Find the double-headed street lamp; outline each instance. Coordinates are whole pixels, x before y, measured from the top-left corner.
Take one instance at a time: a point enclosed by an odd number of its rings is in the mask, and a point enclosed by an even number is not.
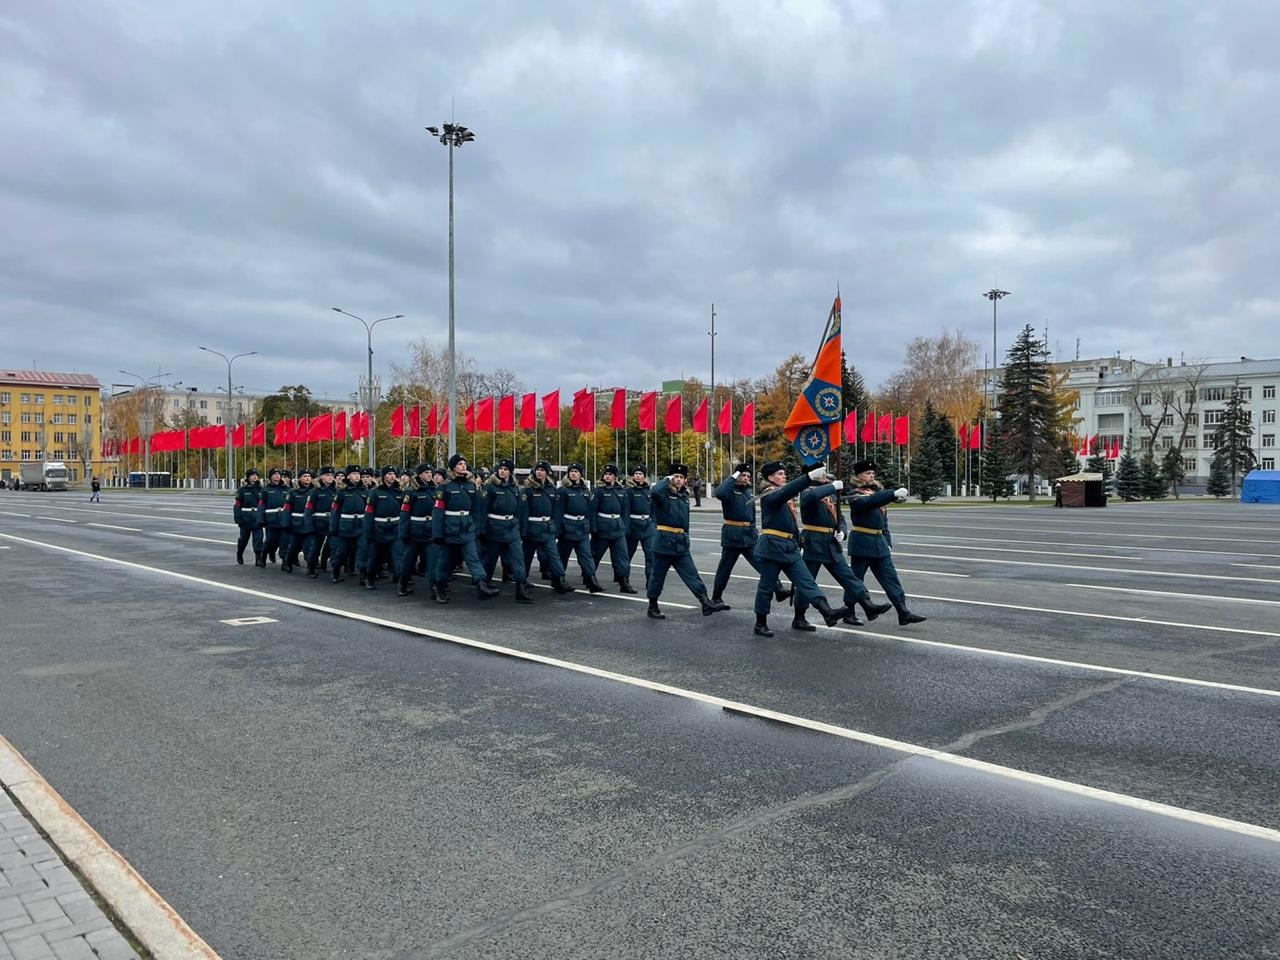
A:
[[[205,346],[200,346],[199,349],[217,356],[223,359],[227,367],[227,390],[228,396],[226,425],[231,428],[226,431],[226,457],[227,489],[233,488],[234,468],[233,439],[232,435],[236,419],[233,415],[232,377],[231,368],[235,360],[248,356],[257,355],[256,351],[237,354],[230,357],[218,351],[213,350]]]
[[[160,380],[171,375],[165,372],[145,378],[138,374],[128,371],[118,370],[123,374],[134,378],[139,381],[141,404],[138,421],[139,431],[143,438],[144,450],[144,489],[149,489],[151,454],[150,440],[154,430],[157,411],[153,410],[151,398],[147,394],[154,380],[158,389]]]
[[[997,305],[999,300],[1009,295],[1009,291],[993,288],[982,295],[992,302],[993,314],[993,334],[991,364],[991,393],[990,410],[995,411],[995,371],[997,364]]]
[[[367,333],[367,381],[364,400],[367,413],[369,417],[368,452],[368,466],[372,469],[376,469],[376,438],[375,421],[378,392],[375,388],[372,370],[372,329],[378,324],[387,320],[404,318],[401,314],[380,318],[371,322],[335,306],[330,308],[335,312],[357,319],[365,326]]]
[[[449,260],[448,363],[448,450],[449,456],[456,452],[456,408],[457,404],[456,387],[455,318],[455,254],[454,231],[454,148],[475,140],[475,134],[465,126],[449,122],[439,127],[431,126],[424,129],[449,148]]]

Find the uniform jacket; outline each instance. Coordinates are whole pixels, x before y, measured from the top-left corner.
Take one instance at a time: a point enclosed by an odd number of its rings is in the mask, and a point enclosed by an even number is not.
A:
[[[651,494],[651,514],[656,528],[654,553],[671,556],[681,556],[689,553],[689,495],[687,487],[678,491],[672,486],[669,478],[663,478],[654,485]]]
[[[521,528],[526,508],[526,499],[524,490],[513,478],[503,481],[495,473],[488,478],[482,488],[479,498],[477,517],[477,534],[495,542],[508,543],[521,539]]]
[[[369,543],[391,543],[397,540],[401,510],[401,495],[398,487],[379,485],[371,491],[366,499],[366,505],[363,520],[363,534]]]
[[[627,479],[626,484],[628,527],[628,536],[638,539],[645,539],[653,535],[655,527],[651,514],[651,502],[652,486],[646,482],[637,485],[633,480]]]
[[[362,486],[357,485],[338,491],[335,495],[331,506],[329,530],[330,534],[346,538],[358,538],[362,533],[363,517],[366,504],[365,494]]]
[[[735,476],[730,475],[714,491],[715,498],[720,499],[724,522],[721,534],[721,546],[726,547],[753,549],[758,538],[758,530],[756,526],[756,508],[754,491],[751,486],[743,487],[737,484]]]
[[[799,529],[792,503],[794,498],[812,484],[807,474],[802,474],[782,487],[772,489],[762,494],[760,499],[761,519],[761,534],[753,551],[753,557],[758,560],[765,560],[786,563],[796,557],[799,551],[798,535]],[[777,536],[769,534],[770,529],[790,536]]]
[[[619,482],[611,486],[601,483],[592,492],[592,516],[591,531],[593,535],[608,540],[615,540],[626,536],[629,524],[629,497],[624,487]]]
[[[474,541],[476,534],[474,514],[477,508],[478,488],[472,477],[460,478],[452,477],[437,487],[432,516],[432,538],[442,543],[461,544]]]
[[[259,514],[264,526],[268,528],[288,528],[288,516],[284,509],[285,503],[292,489],[282,484],[275,485],[267,484],[262,489],[261,498],[259,506]]]
[[[434,481],[416,486],[403,494],[401,501],[401,510],[398,534],[402,541],[419,543],[432,541],[432,516],[436,494]]]
[[[835,489],[830,483],[804,490],[799,498],[802,528],[802,542],[805,559],[825,563],[837,562],[837,555],[842,555],[843,549],[835,535],[837,531],[847,532],[847,527]]]
[[[577,541],[588,539],[592,527],[594,510],[591,491],[587,487],[585,481],[579,480],[575,485],[566,479],[558,491],[560,510],[560,536],[566,540]]]
[[[890,555],[892,545],[887,516],[886,505],[895,500],[893,490],[884,490],[877,492],[858,490],[850,500],[851,530],[849,541],[849,555],[864,557],[882,557]],[[879,534],[860,533],[859,528],[879,530]]]
[[[551,480],[539,481],[532,474],[525,480],[525,515],[522,522],[522,535],[524,539],[537,543],[553,542],[559,535],[559,508],[560,502],[558,492]]]
[[[312,516],[306,512],[306,507],[315,486],[299,487],[289,491],[286,497],[284,509],[290,529],[295,533],[306,535],[313,532]]]
[[[329,527],[329,515],[337,489],[332,485],[326,486],[322,484],[312,487],[303,510],[311,519],[309,530],[314,533],[322,536],[328,533]]]
[[[233,507],[234,522],[244,528],[252,529],[262,526],[258,511],[261,498],[262,488],[260,483],[243,485],[238,488]]]

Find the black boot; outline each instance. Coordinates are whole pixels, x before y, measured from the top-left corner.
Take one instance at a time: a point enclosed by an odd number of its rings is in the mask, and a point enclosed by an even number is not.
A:
[[[411,592],[409,588],[408,577],[403,577],[399,582],[397,595],[402,597],[409,596]]]
[[[599,582],[595,575],[588,577],[584,577],[584,582],[588,589],[589,593],[593,594],[605,591],[603,587]]]
[[[632,587],[628,577],[621,577],[618,581],[620,585],[619,589],[622,594],[636,595],[639,591]]]
[[[481,600],[491,599],[500,593],[499,589],[487,580],[483,580],[476,583],[477,594]]]
[[[899,612],[899,624],[904,626],[916,623],[924,622],[928,619],[923,616],[914,614],[905,610]]]
[[[332,572],[330,579],[331,583],[338,583],[343,582],[343,578],[340,574],[340,570],[336,567]]]
[[[318,569],[314,563],[308,563],[308,572],[307,574],[309,578],[314,579],[318,579]]]
[[[365,575],[361,574],[358,579],[358,586],[362,588],[367,587],[367,581]]]
[[[658,600],[652,598],[648,600],[647,617],[658,620],[665,619],[666,615],[661,612],[659,607]]]
[[[833,626],[850,612],[847,607],[832,608],[824,597],[819,597],[813,604],[814,608],[821,614],[827,626]]]
[[[794,614],[791,626],[793,630],[804,632],[816,632],[817,627],[807,622],[803,612],[798,611]]]
[[[292,562],[291,564],[287,558],[281,562],[281,572],[286,573],[291,573],[293,569]]]
[[[550,577],[555,592],[559,594],[569,594],[575,592],[575,588],[568,584],[566,580],[562,577]]]
[[[550,581],[555,579],[549,571],[543,570],[540,574],[540,578],[545,581]]]
[[[794,587],[790,588],[785,588],[780,585],[776,585],[774,591],[774,595],[776,602],[784,602],[794,595]]]
[[[753,634],[757,636],[770,638],[774,636],[774,632],[768,627],[766,614],[757,614]]]
[[[708,598],[706,594],[700,594],[698,598],[704,616],[708,616],[717,612],[731,610],[730,606],[721,600],[715,601]]]
[[[375,576],[366,576],[363,580],[363,586],[370,591],[378,589],[375,582]]]
[[[881,604],[874,604],[868,599],[860,602],[864,610],[868,622],[872,622],[880,616],[888,612],[893,609],[892,604],[887,603]]]
[[[443,605],[449,603],[450,599],[448,591],[434,583],[432,586],[432,599],[437,603]]]
[[[516,584],[515,602],[523,604],[530,604],[534,603],[534,598],[527,583],[521,582]]]
[[[842,623],[852,626],[863,626],[864,622],[859,619],[854,608],[850,607],[850,613],[842,619]]]
[[[243,550],[237,550],[236,557],[237,563],[243,566],[244,562]]]
[[[266,568],[266,560],[264,555],[260,552],[255,552],[255,566],[262,568]]]

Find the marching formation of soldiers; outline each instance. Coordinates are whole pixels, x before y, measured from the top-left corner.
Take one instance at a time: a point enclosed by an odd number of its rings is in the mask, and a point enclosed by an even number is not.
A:
[[[892,561],[886,505],[906,500],[907,490],[881,490],[872,461],[854,464],[856,485],[850,494],[820,466],[788,481],[784,464],[771,460],[761,468],[760,525],[751,466],[740,463],[714,492],[722,507],[721,557],[710,592],[697,571],[690,550],[688,467],[672,463],[668,475],[651,485],[644,467],[636,466],[624,482],[616,465],[606,465],[598,484],[588,487],[580,464],[571,464],[558,485],[548,462],[539,461],[522,484],[510,459],[500,461],[492,473],[473,474],[465,458],[456,453],[445,468],[420,463],[415,470],[350,466],[340,476],[330,466],[299,470],[296,483],[290,471],[271,469],[264,485],[255,469],[248,470],[233,505],[239,531],[236,558],[241,565],[251,543],[256,567],[278,562],[286,574],[303,567],[312,580],[327,572],[333,584],[355,575],[361,588],[376,590],[378,580],[394,580],[400,596],[413,594],[415,578],[427,580],[434,602],[449,604],[454,572],[465,569],[481,601],[501,594],[493,578],[500,562],[504,581],[513,581],[516,603],[533,603],[528,574],[536,557],[541,575],[560,594],[574,593],[565,571],[575,557],[586,589],[602,593],[597,570],[606,553],[619,592],[633,595],[632,565],[638,549],[642,554],[648,617],[666,619],[659,604],[668,572],[673,569],[707,615],[730,609],[722,597],[737,561],[744,558],[759,576],[754,605],[756,636],[775,636],[767,623],[772,603],[794,598],[793,630],[814,631],[805,614],[812,607],[829,627],[841,622],[860,626],[859,607],[869,622],[895,608],[903,626],[926,619],[911,612]],[[825,568],[843,589],[842,606],[832,607],[814,579]],[[873,604],[863,580],[870,570],[891,602]]]

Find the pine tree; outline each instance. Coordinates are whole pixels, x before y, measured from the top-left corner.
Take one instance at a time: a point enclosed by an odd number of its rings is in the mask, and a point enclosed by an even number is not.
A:
[[[1252,427],[1246,418],[1242,397],[1237,380],[1232,388],[1222,420],[1216,432],[1216,451],[1213,459],[1222,458],[1229,474],[1231,494],[1238,489],[1239,478],[1255,466],[1256,461],[1252,446]]]
[[[1107,458],[1105,449],[1099,449],[1090,455],[1086,462],[1085,468],[1086,472],[1103,474],[1104,482],[1108,486],[1112,475],[1111,461]]]
[[[982,453],[982,474],[983,492],[994,501],[1000,497],[1010,498],[1014,491],[1014,483],[1008,478],[1011,471],[1004,438],[994,431],[987,436]]]
[[[1232,491],[1231,479],[1226,460],[1218,450],[1212,458],[1209,479],[1205,491],[1216,498],[1231,495]]]
[[[935,411],[931,402],[926,402],[918,449],[911,465],[910,490],[924,503],[941,495],[946,482],[951,476],[952,453],[954,448],[954,440],[948,419]]]
[[[1161,473],[1176,499],[1180,499],[1179,492],[1179,485],[1185,482],[1185,471],[1180,450],[1176,446],[1170,448],[1165,454],[1161,463]]]
[[[1133,454],[1131,437],[1118,464],[1116,483],[1116,494],[1127,502],[1141,499],[1143,491],[1142,473],[1137,459]]]
[[[1140,468],[1143,497],[1147,499],[1163,499],[1167,493],[1166,482],[1154,456],[1154,451],[1148,448],[1144,453],[1140,461]]]
[[[1014,471],[1026,475],[1028,482],[1028,497],[1033,500],[1035,480],[1049,465],[1054,449],[1053,427],[1056,413],[1047,348],[1042,341],[1035,337],[1032,326],[1026,325],[1007,353],[999,400],[1000,430],[1004,435],[1008,460]]]

